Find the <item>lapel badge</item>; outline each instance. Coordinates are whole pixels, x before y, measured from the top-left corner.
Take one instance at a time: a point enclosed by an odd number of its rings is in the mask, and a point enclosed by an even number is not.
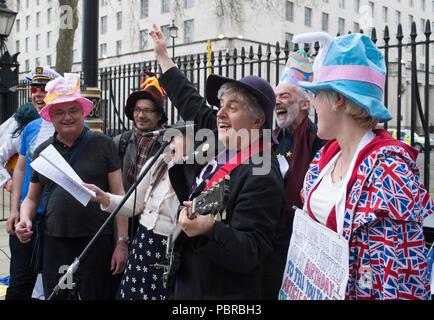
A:
[[[207,143],[205,143],[202,147],[202,152],[207,152],[209,149],[210,145]]]

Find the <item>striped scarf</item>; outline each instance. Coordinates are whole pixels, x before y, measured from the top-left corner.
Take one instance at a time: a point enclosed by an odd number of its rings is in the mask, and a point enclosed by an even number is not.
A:
[[[135,134],[137,146],[137,151],[136,155],[137,155],[136,161],[130,164],[127,175],[127,179],[130,184],[134,183],[136,177],[141,170],[144,165],[151,155],[149,154],[153,145],[156,141],[158,137],[148,137],[144,136],[145,133],[133,126],[133,134]]]

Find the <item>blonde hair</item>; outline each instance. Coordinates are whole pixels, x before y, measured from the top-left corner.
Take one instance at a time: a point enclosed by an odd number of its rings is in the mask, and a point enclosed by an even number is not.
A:
[[[368,112],[367,110],[349,98],[345,97],[345,108],[344,112],[350,115],[355,121],[360,126],[365,129],[374,129],[379,122],[377,118],[373,118]],[[338,92],[332,90],[328,90],[324,92],[326,93],[326,97],[332,108],[332,110],[336,111],[336,105],[338,97]]]

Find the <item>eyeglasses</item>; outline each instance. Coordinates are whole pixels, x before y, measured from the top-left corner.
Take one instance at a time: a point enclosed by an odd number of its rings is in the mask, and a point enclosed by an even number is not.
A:
[[[78,108],[73,108],[75,109],[63,110],[57,110],[53,111],[52,116],[59,117],[63,117],[67,114],[73,117],[78,115],[82,110]]]
[[[153,109],[147,108],[142,109],[137,107],[136,106],[133,110],[134,113],[137,114],[143,113],[144,114],[150,114],[157,111],[157,109]]]
[[[45,85],[34,85],[33,87],[32,85],[30,90],[32,94],[38,93],[37,92],[39,89],[42,93],[46,93],[45,89]]]

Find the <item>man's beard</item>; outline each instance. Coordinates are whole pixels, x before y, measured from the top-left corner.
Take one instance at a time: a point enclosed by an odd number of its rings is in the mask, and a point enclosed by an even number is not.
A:
[[[294,121],[298,115],[299,113],[299,108],[298,104],[293,104],[290,106],[286,106],[282,105],[276,106],[276,109],[281,108],[285,108],[287,112],[286,114],[286,118],[281,120],[277,119],[276,118],[277,125],[281,128],[288,128]]]

